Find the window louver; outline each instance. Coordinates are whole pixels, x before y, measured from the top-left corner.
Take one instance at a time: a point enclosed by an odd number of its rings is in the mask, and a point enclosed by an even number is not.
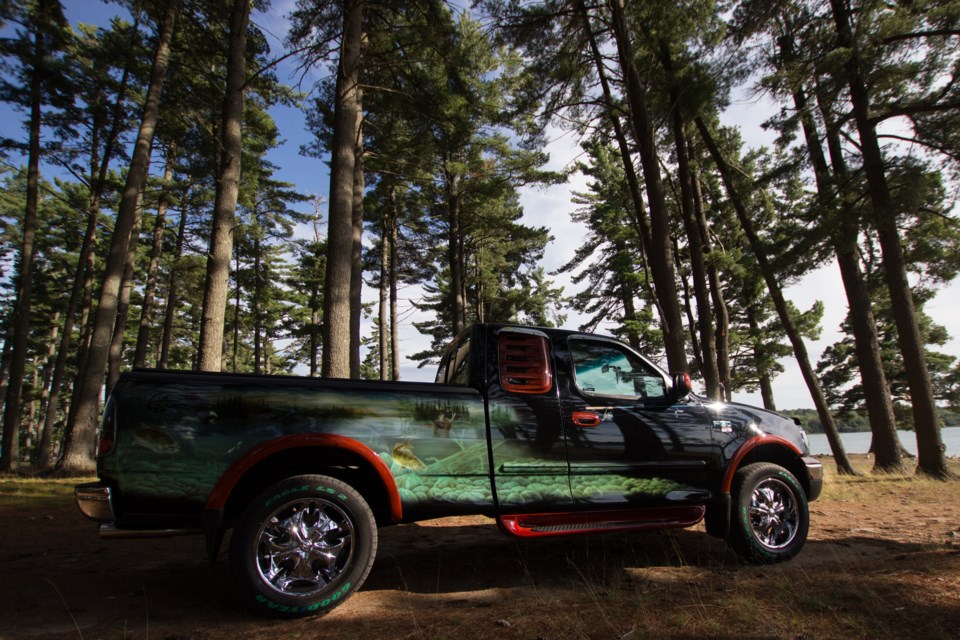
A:
[[[519,333],[504,332],[499,335],[499,375],[502,388],[507,392],[527,394],[540,394],[548,392],[552,386],[552,373],[550,365],[548,343],[545,337]]]

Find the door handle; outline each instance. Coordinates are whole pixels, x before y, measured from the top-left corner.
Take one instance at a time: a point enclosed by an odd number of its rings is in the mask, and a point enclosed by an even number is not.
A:
[[[601,421],[600,415],[590,412],[577,411],[572,413],[572,421],[575,426],[582,427],[596,427],[600,425]]]

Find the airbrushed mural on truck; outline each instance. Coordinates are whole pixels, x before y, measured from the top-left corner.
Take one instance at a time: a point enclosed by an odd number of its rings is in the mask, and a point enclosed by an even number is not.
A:
[[[414,397],[360,392],[317,395],[308,388],[267,389],[241,384],[226,384],[198,395],[190,385],[168,385],[158,392],[152,384],[131,383],[125,388],[123,404],[117,408],[136,429],[119,434],[117,454],[103,470],[117,478],[129,502],[174,498],[201,508],[222,474],[254,444],[286,436],[319,433],[348,436],[370,447],[386,463],[396,483],[404,511],[429,512],[434,508],[481,507],[493,504],[489,451],[500,467],[496,488],[501,505],[565,508],[572,502],[636,501],[664,497],[672,491],[683,491],[684,485],[664,478],[641,479],[615,474],[596,475],[571,486],[567,473],[564,443],[559,433],[541,434],[527,404],[501,401],[491,408],[491,443],[488,447],[483,401],[473,397],[453,397],[440,402],[429,396]]]
[[[98,449],[98,482],[77,487],[77,500],[85,514],[101,523],[101,536],[120,537],[195,531],[203,533],[213,559],[227,530],[233,529],[231,559],[239,588],[255,608],[274,615],[296,616],[330,609],[360,587],[375,558],[377,527],[450,515],[481,514],[494,518],[504,533],[531,538],[582,533],[690,526],[705,518],[708,533],[725,538],[744,560],[775,563],[793,557],[804,546],[809,518],[807,503],[819,494],[823,477],[820,463],[810,456],[805,434],[789,418],[749,406],[707,402],[692,393],[686,374],[667,374],[626,345],[610,338],[562,330],[478,324],[457,338],[442,357],[435,384],[370,382],[293,377],[141,371],[124,374],[107,403]]]

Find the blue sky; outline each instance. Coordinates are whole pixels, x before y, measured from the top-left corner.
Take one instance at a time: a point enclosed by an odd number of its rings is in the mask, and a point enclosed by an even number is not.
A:
[[[572,191],[586,191],[586,179],[580,175],[573,175],[569,183],[544,189],[525,188],[521,190],[521,202],[525,211],[524,222],[529,225],[550,227],[555,239],[547,248],[543,265],[546,271],[552,271],[569,260],[585,235],[585,229],[570,220]],[[272,112],[285,142],[271,153],[269,159],[278,166],[278,178],[295,184],[298,190],[307,194],[327,196],[329,178],[326,164],[320,160],[299,155],[299,147],[306,139],[303,113],[297,108],[275,107]],[[808,308],[818,299],[826,303],[822,338],[807,345],[812,357],[816,359],[825,347],[839,338],[838,328],[846,312],[845,298],[836,265],[830,264],[814,272],[787,290],[787,296],[800,308]],[[759,126],[773,111],[773,107],[761,98],[743,94],[735,97],[722,119],[724,124],[739,126],[745,141],[750,146],[769,144],[773,138]],[[953,338],[943,351],[960,355],[960,283],[956,281],[927,305],[926,310],[935,320],[946,327]],[[786,371],[774,381],[774,391],[780,408],[811,407],[812,403],[795,362],[789,358],[782,361]],[[404,324],[401,330],[401,352],[407,355],[427,348],[430,340],[419,335],[411,323],[423,319],[409,302],[422,294],[418,288],[410,287],[401,292]],[[286,29],[286,16],[294,4],[292,0],[274,0],[270,12],[253,15],[253,20],[267,34],[274,52],[281,52]],[[74,24],[79,21],[105,25],[117,7],[97,0],[71,0],[65,3],[68,19]],[[580,153],[578,142],[571,134],[554,129],[550,133],[550,169],[562,169],[576,161]],[[18,137],[22,135],[22,114],[13,113],[6,105],[0,105],[0,135]],[[408,380],[432,380],[433,370],[416,368],[415,362],[402,361],[402,376]],[[298,78],[293,60],[278,67],[278,79],[293,84]],[[735,394],[735,400],[759,404],[759,394]],[[576,290],[567,276],[555,277],[569,295]],[[568,311],[567,327],[574,328],[583,321]],[[377,293],[368,289],[364,296],[372,301]],[[365,335],[371,330],[367,321]],[[317,70],[317,77],[326,70]]]

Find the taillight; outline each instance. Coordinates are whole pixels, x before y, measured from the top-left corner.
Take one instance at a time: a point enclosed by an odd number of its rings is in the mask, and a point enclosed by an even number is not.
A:
[[[97,444],[96,448],[98,457],[108,454],[113,451],[115,445],[116,435],[116,424],[115,407],[112,399],[109,399],[104,409],[103,419],[97,437]]]

